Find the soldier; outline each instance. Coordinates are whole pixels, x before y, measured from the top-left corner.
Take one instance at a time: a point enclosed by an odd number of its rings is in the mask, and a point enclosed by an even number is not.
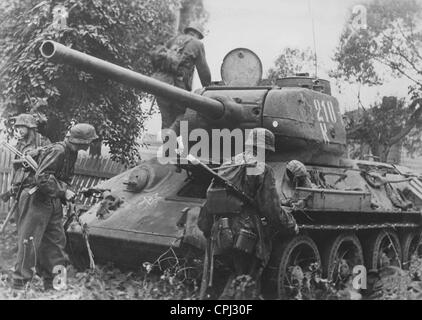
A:
[[[212,183],[207,193],[207,201],[202,210],[198,222],[198,226],[203,232],[205,237],[212,240],[212,255],[217,251],[226,258],[233,271],[220,298],[223,299],[234,298],[236,293],[235,279],[241,275],[248,275],[252,294],[259,295],[259,286],[260,276],[270,257],[272,239],[278,231],[297,232],[297,227],[293,217],[286,217],[286,213],[281,210],[281,204],[276,188],[273,169],[265,163],[257,162],[257,155],[264,150],[267,155],[275,151],[274,142],[274,135],[268,130],[261,128],[255,128],[245,143],[252,148],[234,157],[230,166],[219,170],[219,175],[238,187],[255,201],[256,207],[249,206],[227,189],[222,194],[222,187]],[[258,170],[259,174],[252,175],[247,173],[247,168],[261,166],[262,170]]]
[[[28,281],[32,279],[35,270],[43,278],[45,290],[52,289],[53,271],[54,266],[64,266],[67,261],[64,254],[65,242],[65,234],[63,228],[63,216],[62,203],[73,199],[75,195],[69,186],[79,150],[87,150],[92,141],[97,138],[94,127],[88,124],[80,123],[71,128],[64,141],[52,144],[43,150],[38,159],[38,170],[33,176],[34,185],[24,186],[18,204],[19,218],[17,223],[18,229],[18,254],[13,277],[13,288],[22,289]]]
[[[48,138],[43,136],[37,132],[37,123],[35,118],[30,114],[20,114],[16,119],[14,126],[14,135],[17,140],[16,149],[25,154],[30,153],[37,149],[45,146],[51,143]],[[14,175],[12,181],[12,185],[19,183],[21,180],[23,171],[18,159],[13,160],[14,166]]]
[[[14,136],[17,140],[16,149],[22,153],[25,154],[35,155],[36,150],[50,144],[49,139],[44,137],[37,132],[37,123],[35,118],[29,114],[20,114],[16,119],[14,125]],[[20,188],[23,184],[28,183],[27,178],[28,180],[29,171],[23,167],[20,159],[16,158],[13,161],[13,172],[11,184],[11,189],[1,196],[3,200],[8,201],[10,197],[18,198]]]
[[[311,181],[309,174],[305,166],[302,162],[295,160],[291,160],[293,161],[288,162],[286,166],[286,173],[290,180],[293,184],[294,188],[299,187],[308,188],[312,188],[316,187]]]
[[[168,41],[165,45],[157,47],[152,53],[152,62],[154,70],[153,78],[188,91],[192,91],[192,84],[194,69],[196,68],[203,86],[208,86],[211,82],[211,74],[206,59],[204,46],[201,41],[204,37],[199,26],[191,25],[184,29],[184,34],[179,35]],[[180,129],[179,123],[185,112],[186,108],[174,102],[161,97],[157,97],[157,101],[162,117],[162,129],[170,128],[175,131],[178,136]]]

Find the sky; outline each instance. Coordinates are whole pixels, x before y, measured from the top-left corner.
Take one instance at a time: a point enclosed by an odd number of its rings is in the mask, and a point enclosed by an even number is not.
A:
[[[313,16],[315,31],[315,45],[319,63],[324,67],[319,70],[319,77],[328,79],[328,71],[335,66],[332,59],[351,7],[356,4],[358,0],[204,0],[205,8],[210,14],[208,23],[206,27],[208,31],[203,41],[205,47],[207,60],[211,70],[213,81],[221,80],[220,67],[225,55],[234,48],[243,47],[250,49],[258,55],[262,62],[264,73],[270,68],[281,51],[287,47],[300,48],[298,49],[314,48],[312,21]],[[406,96],[409,83],[402,79],[386,81],[383,86],[374,88],[361,87],[361,99],[364,106],[368,106],[386,95]],[[357,108],[358,104],[357,96],[359,89],[357,85],[344,85],[340,93],[337,89],[333,80],[332,82],[333,94],[338,99],[343,112]],[[200,88],[200,83],[196,74],[194,82],[194,88]],[[155,128],[160,119],[155,116],[151,123]],[[303,70],[312,74],[314,70]]]

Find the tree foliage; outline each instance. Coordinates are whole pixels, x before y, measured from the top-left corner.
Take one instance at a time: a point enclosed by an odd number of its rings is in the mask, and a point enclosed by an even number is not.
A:
[[[422,112],[422,99],[415,100],[411,105],[407,105],[404,99],[398,99],[395,97],[384,97],[381,103],[377,104],[366,110],[360,109],[352,111],[346,113],[347,124],[346,128],[348,141],[349,145],[359,146],[351,157],[363,157],[362,148],[368,146],[373,156],[379,157],[380,161],[387,161],[388,154],[392,146],[400,142],[404,142],[404,144],[408,149],[412,146],[416,146],[413,140],[419,137],[418,131],[413,129],[416,127],[420,128],[422,124],[420,120]]]
[[[331,74],[339,80],[345,80],[351,83],[355,82],[365,85],[382,85],[387,76],[410,81],[408,100],[421,97],[422,83],[422,0],[405,0],[401,1],[387,0],[368,0],[364,5],[365,12],[357,9],[347,22],[340,39],[340,44],[336,51],[334,59],[337,63],[337,69]],[[349,139],[355,141],[362,141],[368,144],[373,154],[385,160],[393,142],[402,142],[412,154],[420,145],[420,138],[422,117],[416,103],[407,108],[404,100],[389,98],[367,110],[360,110],[359,122],[352,124],[349,133]],[[359,25],[354,24],[358,21]]]
[[[274,66],[268,72],[268,79],[271,83],[275,83],[276,80],[285,77],[294,75],[298,73],[303,73],[310,72],[314,70],[314,53],[308,48],[304,50],[299,49],[295,48],[288,48],[283,49],[279,56],[275,59]]]
[[[41,57],[38,49],[43,40],[54,40],[72,48],[127,68],[146,74],[151,74],[151,69],[148,52],[157,44],[163,42],[174,34],[176,19],[175,8],[182,6],[180,0],[150,0],[142,1],[120,0],[66,0],[62,1],[8,0],[1,3],[3,11],[0,35],[0,57],[3,61],[2,82],[3,99],[6,106],[6,115],[38,109],[46,114],[48,118],[47,134],[52,141],[61,140],[72,120],[93,123],[103,142],[109,146],[113,156],[127,163],[136,158],[137,154],[136,141],[145,117],[140,108],[141,102],[145,94],[111,81],[103,76],[90,74],[69,66],[53,63]],[[58,27],[54,22],[54,11],[57,4],[63,5],[68,13],[65,26]]]
[[[180,4],[180,12],[179,31],[182,32],[191,22],[195,22],[197,24],[204,26],[209,18],[209,13],[206,11],[202,0],[182,0]]]
[[[342,33],[339,46],[336,51],[334,59],[338,64],[333,76],[352,82],[373,85],[381,84],[387,74],[408,79],[412,83],[411,91],[414,97],[418,97],[422,86],[422,0],[404,0],[400,1],[390,0],[370,0],[363,4],[366,14],[362,11],[351,14]],[[356,26],[355,21],[361,23]],[[363,19],[364,21],[355,19]]]

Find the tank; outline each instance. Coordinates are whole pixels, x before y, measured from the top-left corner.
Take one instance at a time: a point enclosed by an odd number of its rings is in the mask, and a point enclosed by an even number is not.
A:
[[[69,64],[85,71],[100,74],[120,83],[180,102],[189,107],[187,114],[189,128],[244,130],[262,126],[272,131],[276,138],[276,153],[265,161],[274,169],[277,187],[285,209],[291,211],[298,223],[300,231],[296,237],[279,236],[274,239],[272,255],[264,274],[266,293],[270,297],[286,298],[295,295],[302,287],[292,289],[291,283],[297,283],[298,270],[306,277],[317,269],[322,271],[324,277],[337,284],[353,276],[354,267],[364,265],[367,271],[393,265],[407,268],[412,254],[421,254],[420,241],[421,231],[422,185],[421,177],[405,168],[385,163],[347,159],[344,155],[346,148],[346,134],[338,101],[331,93],[329,81],[302,75],[281,79],[273,86],[261,86],[262,64],[254,53],[244,47],[233,50],[225,57],[222,67],[223,82],[192,93],[182,90],[135,72],[66,47],[53,41],[45,41],[40,49],[43,56],[55,62]],[[162,164],[157,158],[153,158],[101,184],[97,188],[110,189],[115,197],[122,200],[120,205],[105,216],[98,214],[101,202],[94,205],[79,218],[89,226],[90,242],[96,260],[112,261],[119,265],[139,267],[143,261],[153,261],[171,246],[177,254],[201,253],[205,245],[205,240],[196,225],[200,209],[205,201],[206,191],[210,183],[210,176],[191,165]],[[291,160],[299,160],[305,164],[313,185],[307,188],[293,185],[286,173],[286,163]],[[70,247],[81,256],[86,250],[80,228],[73,223],[67,230]],[[216,99],[221,96],[231,97],[236,103],[227,108]]]

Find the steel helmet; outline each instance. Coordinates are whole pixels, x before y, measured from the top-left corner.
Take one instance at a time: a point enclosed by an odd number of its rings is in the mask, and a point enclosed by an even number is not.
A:
[[[16,119],[14,126],[25,126],[25,127],[33,129],[33,128],[37,128],[37,123],[35,117],[30,114],[21,114],[17,116]]]
[[[290,171],[295,177],[304,177],[308,176],[307,170],[304,164],[301,162],[297,160],[293,160],[289,162],[288,162],[286,166],[286,170]]]
[[[245,145],[253,146],[257,147],[260,146],[260,147],[264,146],[266,150],[270,151],[275,152],[275,138],[274,134],[270,131],[264,128],[254,128],[250,133],[245,143]]]
[[[193,31],[197,32],[199,36],[199,39],[203,39],[204,37],[203,27],[198,23],[190,23],[184,30],[185,35],[187,32],[192,30]]]
[[[92,125],[85,123],[80,123],[75,125],[69,130],[69,131],[66,136],[67,137],[69,142],[76,144],[89,144],[94,140],[98,138],[95,129]]]

